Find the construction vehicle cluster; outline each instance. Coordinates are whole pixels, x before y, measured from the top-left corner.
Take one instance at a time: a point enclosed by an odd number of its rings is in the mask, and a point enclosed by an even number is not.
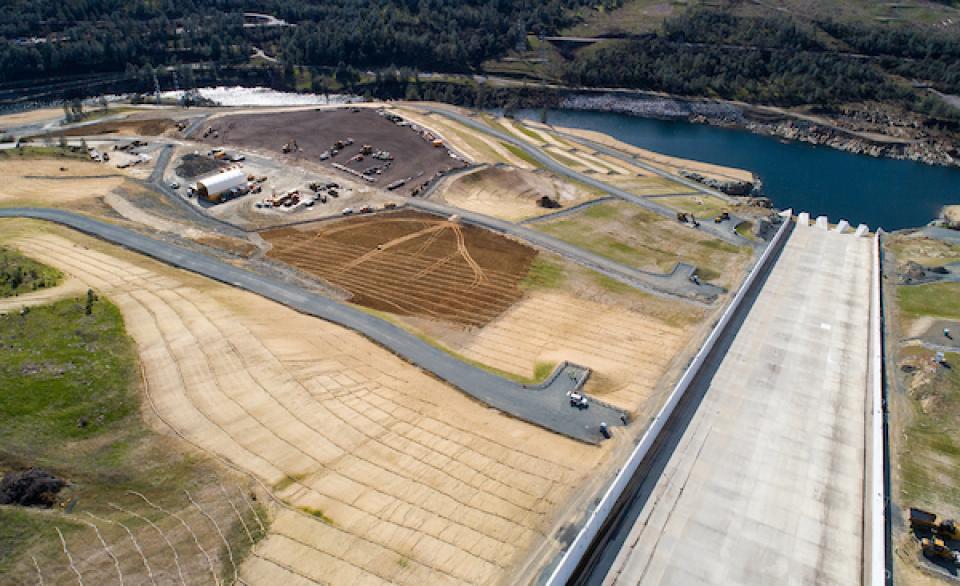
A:
[[[960,527],[954,519],[940,519],[937,514],[915,508],[910,508],[910,525],[915,534],[920,538],[921,552],[928,558],[956,566],[960,565],[960,552],[954,549],[960,541]]]

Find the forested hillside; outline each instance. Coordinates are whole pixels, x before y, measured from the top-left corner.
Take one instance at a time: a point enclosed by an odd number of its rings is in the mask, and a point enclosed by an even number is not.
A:
[[[520,0],[260,0],[129,0],[15,0],[0,3],[0,79],[5,80],[86,72],[124,71],[128,68],[208,61],[234,63],[248,60],[252,44],[261,43],[281,50],[284,60],[300,65],[336,66],[340,61],[356,67],[403,65],[429,70],[466,71],[514,46],[526,30],[552,32],[574,23],[576,9],[596,4],[601,0],[550,0],[546,2],[527,2]],[[285,20],[292,26],[244,26],[244,11],[267,13]]]

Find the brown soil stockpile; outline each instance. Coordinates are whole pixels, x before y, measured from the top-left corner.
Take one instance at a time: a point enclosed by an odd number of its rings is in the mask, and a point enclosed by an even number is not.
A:
[[[162,134],[174,125],[173,119],[149,119],[147,120],[124,120],[96,123],[74,127],[57,133],[66,136],[88,136],[102,134],[122,134],[136,136],[156,136]]]
[[[50,508],[55,504],[57,493],[67,484],[63,480],[41,469],[32,468],[22,472],[10,472],[4,475],[0,483],[0,505],[13,505]]]
[[[403,315],[416,315],[474,326],[482,326],[498,316],[520,298],[519,282],[526,274],[537,253],[533,249],[483,229],[459,224],[439,217],[411,212],[354,218],[330,224],[266,231],[261,235],[273,245],[269,256],[320,277],[351,292],[353,302],[367,307]]]
[[[229,163],[217,160],[205,155],[198,155],[190,153],[184,156],[175,171],[178,175],[187,179],[192,179],[206,175],[225,167],[229,166]]]
[[[255,148],[282,154],[282,147],[293,139],[301,150],[287,154],[293,158],[301,158],[331,166],[336,162],[360,173],[371,167],[383,165],[387,162],[365,155],[362,161],[351,161],[353,157],[361,152],[363,145],[370,145],[373,151],[387,151],[395,158],[380,175],[371,175],[377,180],[370,184],[382,188],[397,180],[415,178],[397,191],[406,194],[438,173],[462,166],[462,162],[451,158],[446,148],[437,148],[409,127],[398,126],[368,108],[359,109],[312,110],[278,113],[227,116],[203,126],[194,133],[193,138],[216,144]],[[320,155],[331,148],[335,141],[342,141],[348,138],[353,139],[353,143],[328,160],[322,162]],[[218,137],[200,138],[207,127],[218,129]]]

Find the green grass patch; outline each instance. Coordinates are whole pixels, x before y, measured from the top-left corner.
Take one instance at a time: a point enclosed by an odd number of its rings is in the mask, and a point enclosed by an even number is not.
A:
[[[708,240],[704,240],[697,243],[700,246],[710,249],[722,252],[738,254],[743,253],[749,253],[749,249],[731,244],[727,242],[715,239],[710,239]]]
[[[513,144],[501,141],[501,145],[516,157],[533,166],[536,168],[542,168],[542,164],[534,159],[534,158],[521,148]]]
[[[930,380],[910,393],[910,404],[913,411],[910,423],[904,431],[901,451],[898,455],[904,500],[914,506],[935,509],[960,502],[960,367],[960,354],[950,352],[945,358],[954,368],[940,368]],[[915,355],[920,362],[928,362],[933,355],[932,351],[924,349],[911,349],[904,355]]]
[[[89,155],[76,147],[44,146],[24,145],[18,148],[0,150],[0,161],[7,160],[22,160],[40,158],[55,158],[71,160],[89,160]]]
[[[5,422],[0,432],[3,443],[51,443],[89,438],[137,414],[139,400],[129,389],[136,387],[136,357],[117,308],[104,300],[94,301],[91,315],[85,315],[85,301],[72,299],[32,309],[25,315],[9,314],[0,317],[0,339],[4,347],[4,358],[0,365],[0,421]]]
[[[42,289],[55,287],[63,280],[63,274],[51,267],[42,264],[21,254],[12,248],[0,246],[0,297],[10,297]]]
[[[897,301],[901,310],[906,317],[935,316],[951,319],[960,319],[960,283],[934,283],[923,285],[901,286],[897,288]]]
[[[529,138],[535,141],[539,144],[542,144],[546,142],[545,138],[537,132],[529,128],[520,122],[516,122],[515,126],[518,131],[525,135]]]
[[[316,508],[304,506],[305,507],[300,507],[301,510],[314,517],[318,519],[324,523],[331,526],[336,526],[336,523],[329,517],[325,514],[323,510]]]
[[[678,211],[689,213],[693,214],[697,219],[713,221],[711,220],[724,211],[726,211],[731,207],[728,203],[718,197],[703,195],[692,195],[688,196],[674,196],[657,198],[655,201]]]
[[[524,289],[556,289],[562,287],[566,281],[565,269],[560,265],[544,258],[539,254],[532,262],[527,274],[519,285]]]
[[[31,549],[39,543],[51,547],[56,537],[55,528],[59,527],[66,536],[80,527],[75,524],[39,511],[26,510],[11,506],[0,506],[0,575],[6,575],[16,562],[21,553]]]
[[[736,233],[742,237],[752,241],[756,241],[757,239],[753,232],[753,223],[749,221],[743,221],[737,225],[735,229]]]
[[[552,362],[537,362],[535,366],[533,379],[542,382],[557,368],[557,364]]]
[[[103,514],[110,502],[131,504],[129,490],[140,492],[159,505],[172,508],[183,507],[185,490],[196,492],[218,479],[221,469],[204,457],[179,450],[173,440],[149,431],[141,420],[140,374],[133,340],[128,338],[120,311],[105,299],[94,299],[89,315],[86,310],[86,299],[81,297],[32,308],[28,312],[0,315],[0,471],[40,467],[72,482],[59,497],[76,500],[75,514],[91,511]],[[19,554],[37,555],[41,564],[64,564],[53,527],[70,528],[67,518],[58,511],[26,511],[0,506],[0,564],[21,569],[33,566]],[[137,519],[111,512],[107,515],[137,525]],[[44,544],[33,544],[31,538],[41,534]],[[46,543],[56,546],[46,555]],[[16,548],[7,544],[16,540]]]
[[[615,208],[609,205],[601,204],[597,204],[589,207],[585,209],[582,215],[588,218],[595,219],[605,219],[614,218],[619,215],[619,211]]]
[[[599,273],[594,272],[592,275],[595,283],[606,291],[617,294],[628,294],[633,293],[637,290],[629,285],[620,281]]]

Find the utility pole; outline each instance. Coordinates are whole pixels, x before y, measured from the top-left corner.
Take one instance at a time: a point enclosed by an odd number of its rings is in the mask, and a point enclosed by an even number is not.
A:
[[[175,67],[172,69],[174,88],[174,94],[176,97],[179,93],[180,88],[179,87],[179,82],[176,68]],[[179,96],[181,97],[177,97],[178,102],[182,105],[183,101],[183,96]]]
[[[155,90],[155,101],[157,105],[160,105],[161,98],[160,97],[160,87],[157,75],[155,69],[153,72],[153,79]]]
[[[545,35],[542,29],[538,36],[540,44],[540,62],[541,68],[540,72],[542,107],[540,121],[545,124],[547,123],[547,99],[546,78],[547,60],[545,50]]]

